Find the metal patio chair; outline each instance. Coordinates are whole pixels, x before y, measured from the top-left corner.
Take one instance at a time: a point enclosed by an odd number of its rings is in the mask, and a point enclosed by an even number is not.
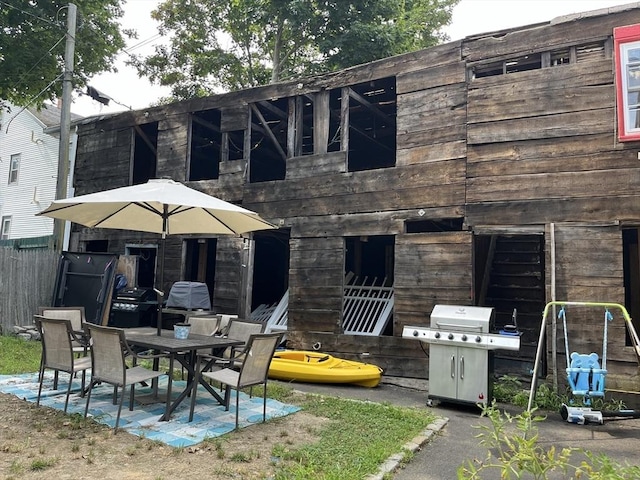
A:
[[[120,328],[108,327],[87,323],[86,328],[91,339],[91,356],[93,364],[91,381],[88,388],[87,399],[84,415],[85,419],[88,412],[92,390],[95,385],[102,382],[114,385],[113,404],[117,404],[117,393],[118,387],[122,387],[117,416],[114,428],[115,434],[118,427],[125,395],[126,387],[130,386],[129,410],[132,411],[135,392],[135,384],[160,377],[166,373],[149,369],[136,365],[136,359],[152,359],[166,357],[164,354],[149,355],[136,353],[127,344],[124,330]],[[126,358],[133,358],[133,366],[127,367]]]
[[[237,356],[242,358],[242,363],[240,369],[225,368],[211,372],[196,372],[207,379],[219,382],[225,386],[224,402],[226,411],[229,411],[231,388],[236,390],[235,430],[238,428],[239,418],[239,391],[243,388],[263,384],[263,422],[266,421],[266,393],[269,367],[275,351],[281,340],[283,333],[260,333],[250,335],[245,347]],[[192,410],[194,406],[198,390],[195,387],[192,397]],[[233,362],[234,356],[229,359]]]
[[[85,309],[82,305],[75,307],[39,307],[38,311],[38,315],[49,318],[56,319],[66,319],[71,322],[72,330],[75,332],[82,332],[86,321],[85,313]],[[76,354],[85,356],[88,355],[88,345],[84,344],[73,339],[72,343],[74,351]]]
[[[76,357],[73,346],[73,342],[82,343],[83,339],[75,333],[70,320],[50,318],[39,315],[34,315],[34,320],[42,341],[42,354],[39,375],[39,386],[36,404],[39,406],[44,379],[45,370],[50,369],[55,371],[53,389],[58,390],[58,375],[60,371],[68,373],[70,376],[67,388],[64,410],[66,414],[73,379],[76,373],[82,372],[81,397],[84,393],[86,370],[92,367],[91,358],[86,356]]]

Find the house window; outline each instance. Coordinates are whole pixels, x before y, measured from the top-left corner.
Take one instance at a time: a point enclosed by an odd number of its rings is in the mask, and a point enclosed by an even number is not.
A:
[[[11,216],[6,216],[2,217],[2,222],[0,228],[0,240],[5,240],[9,239],[10,232],[11,226]]]
[[[19,154],[11,155],[10,160],[9,172],[8,183],[9,184],[17,183],[18,179],[18,174],[21,155]]]
[[[619,141],[640,141],[640,24],[629,26],[614,28],[614,44],[616,60],[616,83],[617,103],[618,135]]]

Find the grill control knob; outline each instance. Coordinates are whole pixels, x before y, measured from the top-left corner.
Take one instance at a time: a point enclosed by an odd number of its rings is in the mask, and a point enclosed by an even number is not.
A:
[[[454,335],[451,333],[448,334],[448,339],[451,340],[455,339],[454,338]]]
[[[476,342],[479,343],[480,343],[482,339],[481,338],[480,336],[476,336],[475,339]]]
[[[436,339],[440,338],[441,335],[440,332],[435,332],[434,336]]]
[[[466,341],[467,339],[467,337],[464,333],[461,338],[462,341]]]
[[[413,331],[413,336],[416,337],[419,335],[419,332],[416,330]]]

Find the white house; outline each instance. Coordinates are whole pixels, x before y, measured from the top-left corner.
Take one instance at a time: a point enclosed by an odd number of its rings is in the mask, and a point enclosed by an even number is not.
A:
[[[47,236],[53,234],[53,219],[34,215],[47,206],[55,199],[59,149],[59,136],[43,133],[46,129],[60,124],[60,109],[52,105],[47,105],[39,111],[34,108],[24,108],[6,104],[0,111],[0,240],[11,240]],[[70,140],[70,159],[75,158],[76,136],[72,130]]]

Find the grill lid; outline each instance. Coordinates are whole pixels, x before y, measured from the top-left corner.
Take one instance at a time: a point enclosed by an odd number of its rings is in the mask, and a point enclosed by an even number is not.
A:
[[[489,333],[493,319],[494,309],[491,307],[483,307],[452,305],[435,305],[432,311],[430,319],[430,324],[431,328]]]

